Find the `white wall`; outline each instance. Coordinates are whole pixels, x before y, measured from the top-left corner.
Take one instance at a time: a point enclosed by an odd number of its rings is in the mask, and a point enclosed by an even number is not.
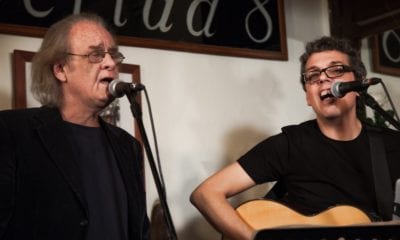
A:
[[[285,0],[285,12],[289,61],[278,61],[218,56],[122,46],[121,50],[126,57],[126,63],[140,64],[142,81],[149,93],[154,115],[163,171],[167,189],[169,207],[180,239],[219,239],[219,235],[212,228],[189,203],[189,194],[204,179],[223,166],[234,161],[263,138],[279,132],[280,127],[313,118],[313,113],[306,105],[303,92],[299,83],[299,64],[298,59],[303,50],[305,42],[329,33],[328,13],[326,0]],[[16,49],[36,51],[41,43],[40,39],[4,35],[0,35],[0,62],[2,77],[0,81],[0,109],[11,108],[11,52]],[[396,78],[375,74],[369,75],[382,77],[389,88],[396,106],[400,106],[400,84]],[[150,171],[147,171],[148,207],[150,212],[153,203],[157,196]],[[267,186],[262,186],[261,190],[253,191],[237,198],[235,204],[247,198],[259,197],[267,191]],[[142,107],[148,135],[152,143],[151,133],[146,105]],[[369,49],[363,41],[363,57],[370,69]]]

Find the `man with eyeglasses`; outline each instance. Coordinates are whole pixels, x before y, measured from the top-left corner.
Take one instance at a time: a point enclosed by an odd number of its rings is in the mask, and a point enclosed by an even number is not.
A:
[[[304,215],[313,215],[336,205],[349,205],[362,210],[373,220],[391,220],[391,211],[380,212],[377,205],[372,165],[370,144],[371,132],[375,132],[381,139],[386,157],[390,179],[392,190],[396,179],[400,178],[400,133],[390,129],[379,129],[366,124],[357,119],[356,108],[359,93],[351,92],[340,98],[335,98],[330,91],[333,82],[338,81],[347,82],[356,80],[360,81],[366,77],[366,71],[359,54],[348,41],[329,37],[322,37],[306,45],[305,53],[300,57],[301,65],[301,83],[305,92],[307,104],[313,108],[317,118],[300,124],[282,128],[282,132],[261,142],[234,163],[222,169],[201,183],[191,195],[191,201],[214,227],[230,239],[251,239],[257,229],[251,227],[234,209],[227,199],[258,184],[277,181],[279,188],[273,188],[276,192],[267,195]],[[265,209],[258,209],[260,215],[270,213]],[[281,220],[274,212],[272,222]],[[262,220],[264,216],[254,216]],[[392,199],[385,203],[391,205]]]
[[[32,93],[43,106],[39,108],[0,111],[0,239],[26,240],[30,239],[67,240],[81,239],[92,240],[129,240],[148,239],[149,221],[147,216],[141,147],[138,141],[125,131],[102,120],[99,114],[114,99],[108,91],[109,82],[118,77],[118,68],[124,57],[119,51],[114,39],[103,19],[93,14],[79,14],[69,16],[54,24],[48,29],[41,46],[32,63]]]

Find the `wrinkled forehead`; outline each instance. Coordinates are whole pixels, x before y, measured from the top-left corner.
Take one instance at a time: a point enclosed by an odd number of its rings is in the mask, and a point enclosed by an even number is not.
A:
[[[102,26],[94,22],[86,21],[82,21],[75,24],[71,29],[69,33],[69,45],[70,51],[86,51],[99,48],[99,49],[104,50],[112,49],[116,48],[115,42],[111,34]]]

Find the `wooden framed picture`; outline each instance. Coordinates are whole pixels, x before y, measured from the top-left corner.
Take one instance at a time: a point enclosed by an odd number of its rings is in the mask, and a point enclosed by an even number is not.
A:
[[[39,107],[40,103],[34,99],[30,91],[31,79],[30,71],[32,58],[34,57],[35,52],[19,50],[14,50],[13,55],[13,108]],[[125,98],[118,98],[106,108],[103,111],[101,116],[107,121],[122,128],[131,133],[133,133],[136,138],[140,140],[140,133],[135,121],[132,120],[133,118],[131,113],[129,101]],[[140,65],[128,64],[124,63],[120,65],[120,79],[124,81],[131,82],[140,83]],[[141,99],[139,93],[136,99],[140,105],[141,103]]]
[[[378,35],[371,37],[370,41],[372,52],[372,70],[375,72],[391,75],[400,76],[400,29],[395,30],[390,30]]]
[[[283,0],[234,0],[189,1],[185,0],[159,1],[136,0],[116,1],[101,0],[75,1],[59,1],[45,0],[32,2],[28,1],[2,0],[0,4],[0,32],[37,37],[43,37],[48,27],[65,16],[82,12],[93,12],[103,17],[111,27],[117,36],[118,44],[123,45],[174,50],[210,54],[243,57],[284,60],[288,58]]]

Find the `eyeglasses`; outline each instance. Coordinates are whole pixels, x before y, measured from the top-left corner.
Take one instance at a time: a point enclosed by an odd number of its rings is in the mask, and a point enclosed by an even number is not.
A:
[[[350,66],[344,65],[335,65],[319,70],[313,70],[306,72],[302,73],[304,83],[314,84],[318,82],[319,82],[320,76],[323,71],[327,77],[332,78],[339,77],[343,75],[347,72],[352,72],[353,70]]]
[[[122,53],[118,52],[114,52],[98,51],[94,51],[87,54],[81,54],[69,53],[67,52],[68,55],[79,56],[83,57],[87,57],[90,63],[98,63],[102,62],[105,57],[107,53],[110,54],[111,58],[118,64],[122,63],[122,62],[125,58]]]

